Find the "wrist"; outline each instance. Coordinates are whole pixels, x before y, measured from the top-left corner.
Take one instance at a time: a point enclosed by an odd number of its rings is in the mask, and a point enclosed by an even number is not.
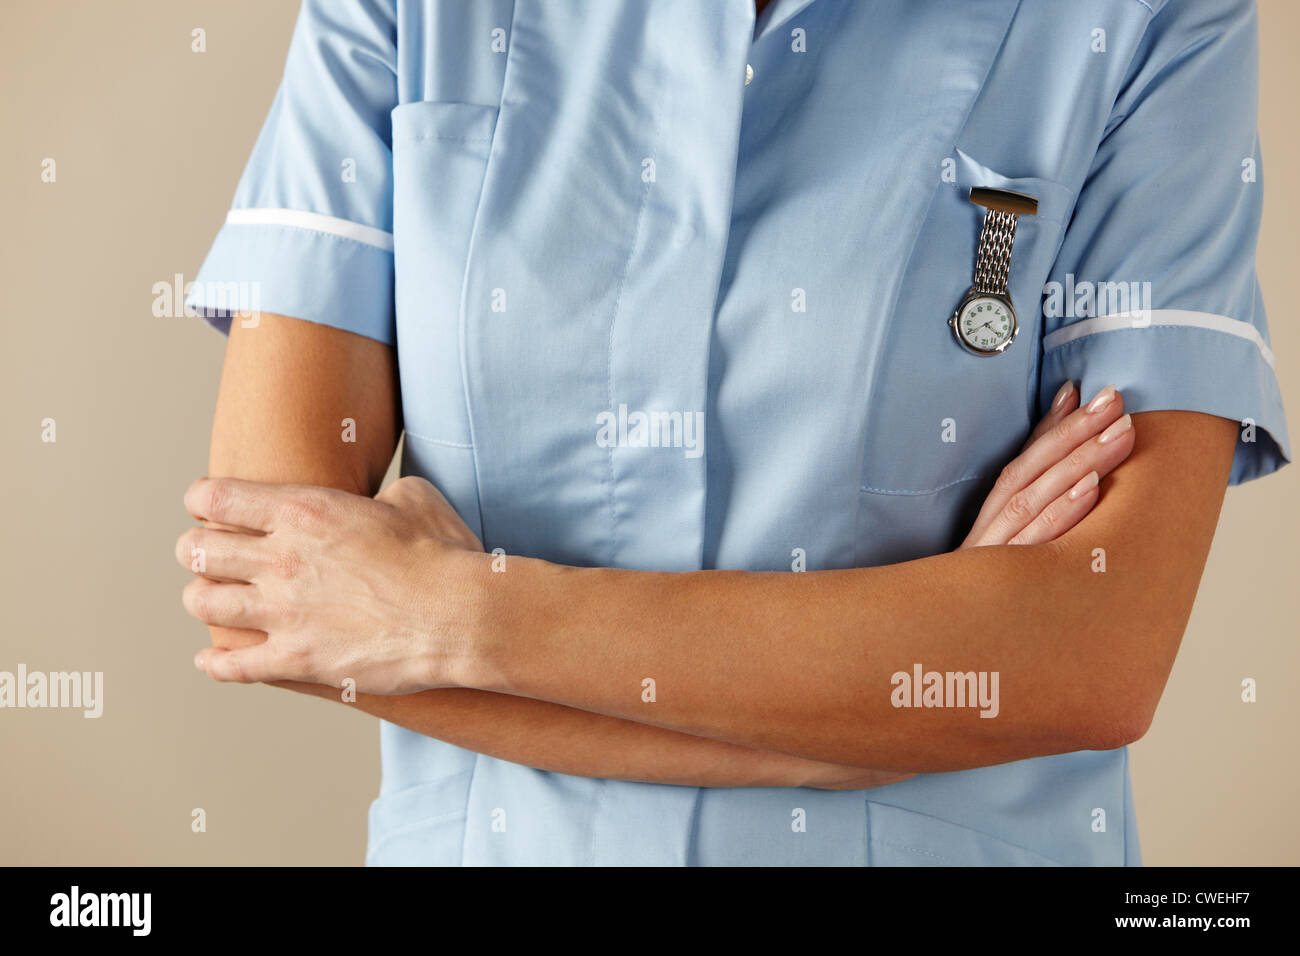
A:
[[[490,648],[485,647],[485,637],[493,632],[489,622],[491,609],[490,564],[494,556],[467,550],[451,550],[433,541],[414,566],[418,568],[416,580],[425,594],[418,636],[420,650],[416,666],[421,690],[478,687]]]
[[[468,686],[487,691],[524,696],[542,696],[544,689],[535,678],[555,672],[558,665],[551,652],[566,645],[564,634],[581,605],[582,577],[591,571],[514,555],[488,555],[485,563],[478,566],[478,586],[474,590],[474,631],[465,655],[463,673]]]
[[[434,667],[444,669],[444,685],[505,693],[521,693],[517,680],[525,650],[523,643],[525,635],[544,629],[548,617],[544,609],[546,569],[556,567],[538,559],[464,551],[456,556],[447,581],[454,594],[456,626],[439,642],[445,648],[434,653]]]

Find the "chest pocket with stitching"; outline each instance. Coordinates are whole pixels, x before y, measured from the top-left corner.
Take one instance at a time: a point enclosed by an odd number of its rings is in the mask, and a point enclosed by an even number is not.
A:
[[[1005,176],[957,150],[956,181],[941,184],[914,250],[867,399],[867,430],[860,492],[856,558],[862,564],[894,563],[952,549],[960,540],[1001,467],[1020,449],[1034,419],[1041,334],[1041,296],[1060,245],[1074,197],[1072,188],[1043,178]],[[1021,325],[1015,342],[1002,354],[986,357],[969,354],[958,345],[946,321],[971,284],[984,209],[969,202],[969,190],[976,186],[1013,190],[1038,198],[1038,215],[1019,217],[1008,285]]]

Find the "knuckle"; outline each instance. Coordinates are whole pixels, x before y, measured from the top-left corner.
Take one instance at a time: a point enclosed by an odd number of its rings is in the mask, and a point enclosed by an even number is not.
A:
[[[229,483],[221,479],[209,479],[204,485],[201,497],[204,515],[212,517],[228,514],[232,502],[233,492]]]
[[[296,642],[293,648],[289,659],[295,667],[301,671],[309,668],[315,657],[313,646],[310,642],[303,641],[301,642]]]
[[[1002,468],[995,483],[995,488],[1002,491],[1011,492],[1019,489],[1020,469],[1017,461],[1013,460]]]
[[[239,587],[231,593],[232,595],[229,611],[234,621],[245,622],[254,617],[255,613],[255,605],[253,593],[253,589],[248,587]]]
[[[403,501],[410,501],[417,500],[425,496],[432,487],[427,480],[419,476],[410,475],[399,478],[390,486],[393,498]]]
[[[307,526],[319,520],[324,515],[324,510],[318,497],[312,493],[304,493],[296,496],[290,501],[285,504],[282,517],[285,524],[298,528]]]
[[[1059,442],[1067,442],[1071,439],[1072,431],[1070,418],[1068,417],[1051,426],[1049,433],[1052,438]]]
[[[188,567],[191,563],[192,549],[198,545],[198,539],[194,529],[189,529],[178,537],[174,553],[179,564]]]
[[[297,578],[302,570],[302,560],[295,552],[285,549],[278,549],[273,552],[270,561],[272,571],[283,579],[290,580]]]
[[[1028,494],[1023,490],[1013,495],[1008,501],[1005,507],[1005,511],[1008,517],[1014,520],[1020,520],[1030,517],[1033,513],[1032,503]]]
[[[183,502],[187,510],[192,514],[201,510],[203,491],[205,485],[210,479],[201,478],[193,480],[185,491],[183,498]]]
[[[277,651],[277,669],[287,674],[298,676],[313,674],[313,662],[314,656],[310,642],[295,640],[281,646]]]
[[[212,597],[211,588],[200,579],[196,578],[187,585],[183,592],[183,604],[187,612],[192,616],[204,622],[210,621],[212,614]]]
[[[246,683],[250,682],[242,660],[238,653],[232,653],[227,658],[230,668],[230,676],[235,682]]]
[[[264,598],[264,612],[267,620],[273,622],[281,629],[289,631],[297,631],[302,627],[305,618],[302,610],[303,602],[297,600],[290,594],[277,594],[268,598]]]
[[[1080,446],[1071,451],[1066,457],[1066,461],[1072,468],[1077,469],[1082,468],[1086,462],[1088,457],[1084,448]]]

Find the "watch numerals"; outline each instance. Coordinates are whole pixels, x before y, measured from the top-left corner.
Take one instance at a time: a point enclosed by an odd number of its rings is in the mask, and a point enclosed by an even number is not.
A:
[[[976,295],[973,291],[954,315],[949,323],[961,344],[969,350],[981,355],[994,355],[1006,349],[1014,338],[1016,333],[1015,316],[1009,305],[997,297],[986,293]]]

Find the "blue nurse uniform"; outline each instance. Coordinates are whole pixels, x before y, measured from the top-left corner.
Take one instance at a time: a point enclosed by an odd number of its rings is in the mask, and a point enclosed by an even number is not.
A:
[[[774,0],[756,20],[752,0],[306,0],[295,31],[282,84],[190,302],[223,327],[239,303],[348,330],[397,346],[406,430],[403,471],[433,480],[488,547],[569,564],[684,571],[706,568],[788,570],[797,547],[812,570],[895,563],[951,549],[1059,386],[1072,378],[1086,396],[1115,382],[1131,412],[1184,408],[1244,422],[1231,482],[1263,476],[1290,460],[1289,444],[1254,262],[1263,188],[1257,132],[1257,17],[1249,0]],[[370,864],[1133,864],[1140,861],[1126,751],[1081,752],[911,780],[863,792],[698,788],[588,779],[530,769],[382,724],[383,783],[370,814]],[[946,321],[971,282],[983,211],[967,200],[976,185],[1032,194],[1039,213],[1020,217],[1009,282],[1023,328],[1009,349],[990,359],[960,349]],[[599,416],[622,408],[699,415],[703,453],[595,441]],[[939,440],[948,419],[958,440]]]

